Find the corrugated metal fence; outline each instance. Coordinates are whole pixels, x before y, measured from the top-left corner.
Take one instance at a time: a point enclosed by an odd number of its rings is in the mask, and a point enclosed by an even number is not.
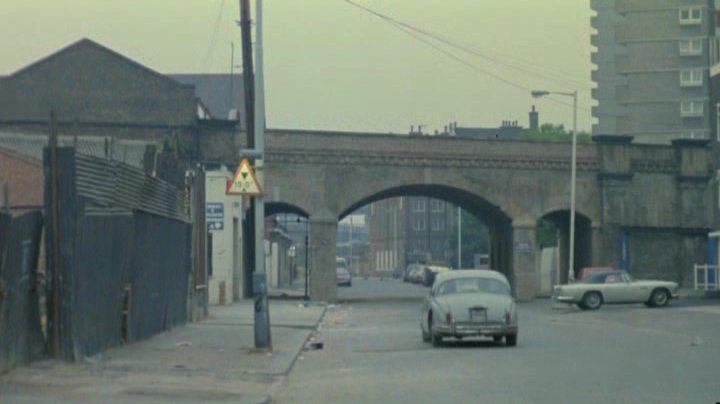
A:
[[[31,212],[11,219],[9,215],[0,214],[0,372],[42,357],[45,352],[45,342],[41,327],[39,306],[37,265],[42,229],[42,214],[38,212]]]
[[[76,154],[73,148],[57,148],[58,189],[56,202],[52,200],[52,179],[49,155],[47,151],[45,159],[47,235],[46,244],[49,285],[56,274],[59,285],[56,299],[50,286],[48,290],[49,340],[56,335],[59,356],[67,360],[78,360],[102,351],[121,342],[142,339],[186,321],[188,289],[191,272],[191,228],[184,205],[183,193],[173,186],[138,169],[110,160]],[[55,250],[53,223],[58,225],[58,244]],[[58,203],[58,217],[53,221],[53,203]],[[54,319],[53,303],[57,298],[58,320]],[[53,251],[58,251],[58,261],[54,262]]]

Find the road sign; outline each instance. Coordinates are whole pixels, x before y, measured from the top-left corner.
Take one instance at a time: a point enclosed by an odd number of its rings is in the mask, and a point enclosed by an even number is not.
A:
[[[224,230],[224,205],[221,203],[216,203],[208,202],[206,205],[206,220],[209,230]]]
[[[225,194],[230,195],[257,196],[262,195],[262,190],[257,180],[254,172],[248,160],[244,158],[236,171],[233,179],[229,184]]]

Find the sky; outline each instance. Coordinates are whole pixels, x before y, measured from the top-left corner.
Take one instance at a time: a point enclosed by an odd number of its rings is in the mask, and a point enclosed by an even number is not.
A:
[[[427,36],[393,24],[343,0],[263,0],[266,107],[268,127],[275,128],[407,133],[411,126],[423,125],[424,132],[439,130],[452,121],[461,127],[496,127],[508,119],[527,127],[530,106],[538,108],[541,123],[558,123],[572,128],[572,98],[560,95],[533,100],[530,90],[579,92],[578,129],[589,130],[591,125],[590,0],[355,0],[351,1],[434,36]],[[161,73],[229,73],[231,65],[231,43],[235,43],[235,72],[241,70],[239,15],[239,0],[0,0],[0,76],[9,74],[81,38],[88,37]]]

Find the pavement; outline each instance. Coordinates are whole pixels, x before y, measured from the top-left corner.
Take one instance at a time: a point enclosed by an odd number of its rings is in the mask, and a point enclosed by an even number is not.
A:
[[[181,326],[143,341],[113,348],[101,354],[86,359],[81,363],[66,363],[52,360],[37,362],[0,376],[0,402],[108,402],[220,402],[263,403],[270,402],[272,395],[290,371],[323,317],[327,306],[293,300],[273,300],[269,302],[273,351],[254,349],[253,301],[245,301],[225,306],[211,306],[209,317],[199,322]]]

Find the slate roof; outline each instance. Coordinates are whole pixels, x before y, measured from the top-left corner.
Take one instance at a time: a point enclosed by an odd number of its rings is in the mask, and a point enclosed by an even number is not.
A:
[[[217,119],[228,119],[228,112],[233,108],[237,109],[241,127],[245,127],[244,94],[243,74],[235,74],[231,76],[230,74],[168,74],[167,76],[182,84],[191,85],[195,85],[195,93],[202,101],[203,105],[209,109],[213,117]],[[232,101],[231,98],[231,82],[232,84]]]
[[[455,136],[463,138],[504,139],[519,139],[522,131],[522,127],[516,126],[502,126],[497,128],[482,128],[460,127],[454,128]]]

